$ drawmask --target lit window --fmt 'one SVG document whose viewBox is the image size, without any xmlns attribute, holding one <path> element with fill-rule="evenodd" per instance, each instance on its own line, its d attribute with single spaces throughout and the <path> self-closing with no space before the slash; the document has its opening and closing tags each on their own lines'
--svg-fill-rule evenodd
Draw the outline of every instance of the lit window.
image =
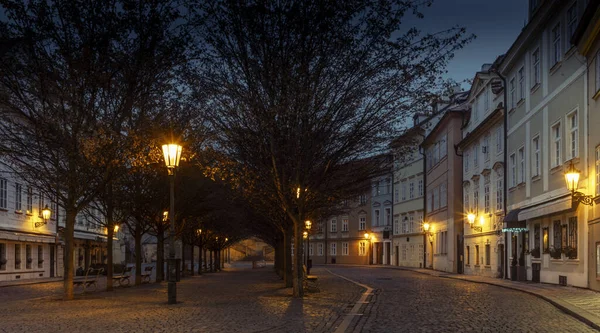
<svg viewBox="0 0 600 333">
<path fill-rule="evenodd" d="M 360 218 L 359 216 L 359 230 L 365 230 L 366 228 L 366 218 L 365 216 L 361 216 Z"/>
<path fill-rule="evenodd" d="M 342 245 L 342 255 L 348 255 L 349 253 L 349 247 L 347 242 L 343 242 Z"/>
<path fill-rule="evenodd" d="M 487 174 L 484 177 L 484 211 L 487 215 L 490 211 L 490 176 L 491 175 Z"/>
<path fill-rule="evenodd" d="M 337 232 L 337 222 L 334 218 L 332 221 L 331 219 L 330 226 L 330 231 L 333 232 Z"/>
</svg>

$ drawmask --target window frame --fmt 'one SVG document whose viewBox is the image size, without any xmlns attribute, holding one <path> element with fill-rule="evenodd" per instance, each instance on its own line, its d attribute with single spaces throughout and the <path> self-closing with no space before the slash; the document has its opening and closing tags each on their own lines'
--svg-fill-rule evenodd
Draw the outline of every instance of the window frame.
<svg viewBox="0 0 600 333">
<path fill-rule="evenodd" d="M 578 135 L 579 131 L 579 123 L 578 110 L 577 108 L 567 114 L 566 119 L 566 123 L 568 126 L 567 130 L 569 135 L 567 136 L 568 142 L 568 150 L 567 148 L 568 155 L 568 159 L 572 159 L 579 156 L 579 139 Z M 572 122 L 574 118 L 574 123 Z"/>
<path fill-rule="evenodd" d="M 561 122 L 559 121 L 552 125 L 550 130 L 551 140 L 550 139 L 551 145 L 551 168 L 553 168 L 562 165 L 562 155 L 561 157 L 562 143 Z"/>
<path fill-rule="evenodd" d="M 550 58 L 551 62 L 550 68 L 552 68 L 561 62 L 562 58 L 561 25 L 560 21 L 553 26 L 550 31 L 550 35 L 551 47 L 552 53 Z"/>
<path fill-rule="evenodd" d="M 540 175 L 541 168 L 540 159 L 540 135 L 538 134 L 532 138 L 532 147 L 531 151 L 532 155 L 532 164 L 531 168 L 532 172 L 532 178 Z"/>
</svg>

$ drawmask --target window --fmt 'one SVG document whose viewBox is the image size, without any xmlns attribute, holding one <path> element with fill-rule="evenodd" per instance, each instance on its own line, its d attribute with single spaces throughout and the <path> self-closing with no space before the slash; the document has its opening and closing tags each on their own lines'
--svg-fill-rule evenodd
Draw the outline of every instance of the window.
<svg viewBox="0 0 600 333">
<path fill-rule="evenodd" d="M 313 245 L 315 244 L 310 244 L 309 247 L 309 255 L 312 256 L 314 255 L 313 250 L 314 246 Z"/>
<path fill-rule="evenodd" d="M 359 256 L 365 256 L 366 254 L 366 241 L 360 241 L 359 244 Z"/>
<path fill-rule="evenodd" d="M 523 100 L 525 97 L 525 80 L 524 67 L 521 67 L 518 72 L 518 96 L 519 100 Z"/>
<path fill-rule="evenodd" d="M 484 145 L 482 149 L 485 161 L 489 161 L 490 157 L 490 148 L 491 150 L 490 143 L 490 135 L 488 134 L 484 136 Z"/>
<path fill-rule="evenodd" d="M 484 177 L 484 213 L 488 214 L 490 211 L 490 176 L 491 175 L 487 174 Z"/>
<path fill-rule="evenodd" d="M 489 89 L 487 88 L 485 88 L 484 93 L 484 110 L 487 112 L 489 109 Z"/>
<path fill-rule="evenodd" d="M 385 194 L 390 194 L 391 192 L 391 181 L 388 177 L 386 180 L 386 190 Z"/>
<path fill-rule="evenodd" d="M 475 172 L 477 169 L 475 168 L 478 168 L 478 158 L 479 146 L 480 145 L 476 144 L 473 149 L 473 156 Z"/>
<path fill-rule="evenodd" d="M 32 252 L 31 245 L 27 244 L 26 247 L 26 269 L 31 269 L 32 267 Z"/>
<path fill-rule="evenodd" d="M 504 178 L 502 169 L 498 169 L 500 170 L 497 170 L 497 176 L 496 183 L 497 181 L 496 192 L 496 211 L 502 211 L 503 209 L 503 178 Z"/>
<path fill-rule="evenodd" d="M 427 148 L 426 158 L 427 170 L 431 169 L 434 163 L 433 162 L 432 150 L 431 147 L 428 150 Z"/>
<path fill-rule="evenodd" d="M 560 123 L 556 123 L 552 128 L 551 133 L 552 138 L 551 161 L 551 166 L 554 167 L 559 166 L 561 163 L 561 142 Z"/>
<path fill-rule="evenodd" d="M 407 259 L 407 249 L 406 244 L 402 244 L 402 252 L 401 259 L 404 261 L 408 260 Z"/>
<path fill-rule="evenodd" d="M 518 170 L 519 174 L 519 183 L 524 183 L 525 181 L 525 160 L 524 147 L 520 147 L 518 151 L 519 162 L 519 166 Z"/>
<path fill-rule="evenodd" d="M 533 77 L 532 84 L 532 88 L 540 83 L 540 71 L 541 73 L 540 64 L 540 53 L 539 48 L 538 48 L 533 51 L 532 56 L 531 63 L 532 61 L 532 79 Z"/>
<path fill-rule="evenodd" d="M 319 243 L 317 246 L 317 255 L 319 256 L 323 256 L 324 254 L 323 243 Z"/>
<path fill-rule="evenodd" d="M 568 151 L 567 149 L 569 159 L 576 158 L 578 155 L 578 123 L 577 110 L 567 116 L 567 123 L 569 127 L 568 132 L 569 133 L 568 140 Z"/>
<path fill-rule="evenodd" d="M 337 246 L 336 248 L 337 244 L 335 243 L 331 243 L 330 246 L 330 255 L 335 256 L 337 253 Z"/>
<path fill-rule="evenodd" d="M 406 200 L 407 193 L 406 188 L 406 183 L 404 180 L 401 184 L 402 190 L 402 194 L 401 199 L 402 201 Z"/>
<path fill-rule="evenodd" d="M 539 223 L 535 224 L 534 225 L 534 243 L 533 248 L 540 248 L 540 233 L 541 227 Z M 541 250 L 536 256 L 535 253 L 533 257 L 538 258 L 540 258 Z"/>
<path fill-rule="evenodd" d="M 16 183 L 15 186 L 15 209 L 17 212 L 21 212 L 22 210 L 22 185 L 18 183 Z"/>
<path fill-rule="evenodd" d="M 6 259 L 7 261 L 6 254 L 6 244 L 2 243 L 0 243 L 0 270 L 6 270 Z"/>
<path fill-rule="evenodd" d="M 573 35 L 577 26 L 577 2 L 575 2 L 568 8 L 567 13 L 567 34 L 568 32 L 567 38 L 571 38 Z"/>
<path fill-rule="evenodd" d="M 379 226 L 380 224 L 380 212 L 379 210 L 375 210 L 375 220 L 376 224 L 374 225 Z"/>
<path fill-rule="evenodd" d="M 408 233 L 408 225 L 407 227 L 408 218 L 407 216 L 403 216 L 402 219 L 402 233 L 405 234 L 403 233 Z"/>
<path fill-rule="evenodd" d="M 14 247 L 14 256 L 15 264 L 14 268 L 17 269 L 21 269 L 21 245 L 19 244 L 15 244 Z"/>
<path fill-rule="evenodd" d="M 476 98 L 476 101 L 475 99 L 471 108 L 472 109 L 471 111 L 475 122 L 477 122 L 479 117 L 479 102 Z"/>
<path fill-rule="evenodd" d="M 467 150 L 464 154 L 464 160 L 463 158 L 464 164 L 464 171 L 465 173 L 469 171 L 469 165 L 470 155 L 468 151 Z"/>
<path fill-rule="evenodd" d="M 440 208 L 440 191 L 439 193 L 440 188 L 438 187 L 437 187 L 433 189 L 433 210 L 436 210 Z"/>
<path fill-rule="evenodd" d="M 516 107 L 516 101 L 515 78 L 513 78 L 515 77 L 511 78 L 509 82 L 510 100 L 510 109 L 512 109 Z"/>
<path fill-rule="evenodd" d="M 444 135 L 441 140 L 440 143 L 440 159 L 446 156 L 447 154 L 447 135 Z"/>
<path fill-rule="evenodd" d="M 423 196 L 423 189 L 424 189 L 423 185 L 423 181 L 424 180 L 420 179 L 418 181 L 418 193 L 419 197 Z"/>
<path fill-rule="evenodd" d="M 399 190 L 399 185 L 395 185 L 394 188 L 394 202 L 396 202 L 396 203 L 400 201 Z"/>
<path fill-rule="evenodd" d="M 514 153 L 512 154 L 511 154 L 509 158 L 510 164 L 510 186 L 512 187 L 516 186 L 517 182 L 516 165 L 516 157 Z"/>
<path fill-rule="evenodd" d="M 423 232 L 423 214 L 421 213 L 418 214 L 419 230 L 421 232 Z"/>
<path fill-rule="evenodd" d="M 490 266 L 491 265 L 490 260 L 491 262 L 491 248 L 490 244 L 486 244 L 485 247 L 485 264 L 486 266 Z"/>
<path fill-rule="evenodd" d="M 470 265 L 470 247 L 468 246 L 466 246 L 466 265 Z"/>
<path fill-rule="evenodd" d="M 464 207 L 464 211 L 468 213 L 469 212 L 471 211 L 469 204 L 469 199 L 470 195 L 469 190 L 469 185 L 467 184 L 463 186 L 464 197 L 464 201 L 463 199 Z"/>
<path fill-rule="evenodd" d="M 568 241 L 567 245 L 573 249 L 575 249 L 573 253 L 569 254 L 569 258 L 573 259 L 577 257 L 578 240 L 578 236 L 577 234 L 578 230 L 577 220 L 577 216 L 572 216 L 574 217 L 569 217 L 568 222 Z"/>
<path fill-rule="evenodd" d="M 474 180 L 473 185 L 473 212 L 476 216 L 478 213 L 479 193 L 479 182 L 478 180 Z"/>
<path fill-rule="evenodd" d="M 412 199 L 415 197 L 414 194 L 414 183 L 412 180 L 409 184 L 409 198 Z"/>
<path fill-rule="evenodd" d="M 26 209 L 28 214 L 32 214 L 33 208 L 33 189 L 30 187 L 28 187 L 27 190 L 27 196 Z"/>
<path fill-rule="evenodd" d="M 291 247 L 291 256 L 294 256 L 294 245 L 292 242 Z M 81 252 L 81 248 L 80 251 L 80 258 L 82 257 Z M 81 264 L 78 265 L 81 266 Z"/>
<path fill-rule="evenodd" d="M 502 142 L 503 138 L 502 127 L 498 127 L 496 130 L 496 152 L 498 155 L 501 151 L 502 152 L 503 147 L 503 143 Z"/>
<path fill-rule="evenodd" d="M 365 230 L 366 228 L 366 216 L 363 216 L 359 217 L 359 230 Z"/>
<path fill-rule="evenodd" d="M 362 205 L 366 204 L 366 195 L 362 194 L 364 195 L 360 195 L 359 198 L 360 205 Z"/>
<path fill-rule="evenodd" d="M 337 232 L 337 222 L 334 218 L 332 221 L 331 219 L 330 226 L 330 232 Z"/>
<path fill-rule="evenodd" d="M 440 208 L 446 207 L 447 205 L 447 187 L 446 183 L 442 183 L 440 187 Z"/>
<path fill-rule="evenodd" d="M 600 50 L 599 50 L 595 57 L 595 87 L 596 92 L 600 90 Z"/>
<path fill-rule="evenodd" d="M 40 190 L 39 194 L 38 199 L 38 214 L 41 218 L 42 214 L 42 211 L 44 207 L 44 196 L 42 192 Z M 83 215 L 82 213 L 81 215 Z"/>
<path fill-rule="evenodd" d="M 427 207 L 427 212 L 431 212 L 432 210 L 432 192 L 430 191 L 428 192 L 427 193 L 426 199 Z"/>
<path fill-rule="evenodd" d="M 414 256 L 415 250 L 414 244 L 410 244 L 410 260 L 414 260 Z"/>
<path fill-rule="evenodd" d="M 391 226 L 391 208 L 387 208 L 385 209 L 386 217 L 386 223 L 385 225 L 387 226 Z"/>
<path fill-rule="evenodd" d="M 554 233 L 553 242 L 553 246 L 555 249 L 563 247 L 562 246 L 562 234 L 561 221 L 556 219 L 553 223 L 553 235 Z"/>
<path fill-rule="evenodd" d="M 348 255 L 349 253 L 348 242 L 343 242 L 342 245 L 342 255 Z"/>
<path fill-rule="evenodd" d="M 475 245 L 475 265 L 478 266 L 480 265 L 479 258 L 479 245 Z"/>
<path fill-rule="evenodd" d="M 398 219 L 394 219 L 394 223 L 393 230 L 394 234 L 399 234 L 399 221 Z"/>
<path fill-rule="evenodd" d="M 348 232 L 348 218 L 343 218 L 342 221 L 342 232 Z"/>
<path fill-rule="evenodd" d="M 7 179 L 3 178 L 0 178 L 0 209 L 7 209 Z"/>
<path fill-rule="evenodd" d="M 552 44 L 552 50 L 553 52 L 551 56 L 551 67 L 555 65 L 559 62 L 561 61 L 562 52 L 561 47 L 561 41 L 560 22 L 553 27 L 551 32 Z"/>
<path fill-rule="evenodd" d="M 434 144 L 433 157 L 433 161 L 434 165 L 438 163 L 440 159 L 440 146 L 439 142 L 437 142 Z"/>
<path fill-rule="evenodd" d="M 540 175 L 540 143 L 539 136 L 537 136 L 532 139 L 532 164 L 531 169 L 532 173 L 532 177 L 535 177 Z"/>
<path fill-rule="evenodd" d="M 544 252 L 548 252 L 549 250 L 549 232 L 548 227 L 544 227 L 546 228 L 543 228 L 543 240 L 542 238 L 543 244 L 543 248 Z"/>
<path fill-rule="evenodd" d="M 410 233 L 414 232 L 415 228 L 414 230 L 414 217 L 413 215 L 409 215 L 409 227 L 408 232 Z"/>
</svg>

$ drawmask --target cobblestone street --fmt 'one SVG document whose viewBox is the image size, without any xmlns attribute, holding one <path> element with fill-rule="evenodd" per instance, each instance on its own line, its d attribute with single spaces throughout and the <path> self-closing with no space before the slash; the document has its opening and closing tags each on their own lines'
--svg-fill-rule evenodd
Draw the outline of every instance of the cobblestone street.
<svg viewBox="0 0 600 333">
<path fill-rule="evenodd" d="M 331 272 L 347 277 L 375 289 L 367 304 L 361 310 L 363 316 L 356 316 L 350 326 L 352 332 L 531 332 L 597 332 L 594 329 L 564 313 L 547 302 L 529 294 L 489 285 L 443 278 L 402 270 L 362 267 L 327 267 Z"/>
<path fill-rule="evenodd" d="M 186 278 L 178 284 L 178 304 L 173 306 L 166 305 L 166 284 L 149 284 L 135 287 L 117 288 L 112 292 L 97 291 L 83 294 L 78 291 L 75 301 L 61 301 L 62 281 L 0 288 L 0 310 L 3 319 L 2 332 L 109 332 L 116 331 L 139 332 L 338 332 L 348 324 L 346 332 L 596 332 L 594 329 L 566 314 L 542 299 L 525 293 L 480 283 L 438 277 L 409 271 L 376 267 L 328 266 L 314 267 L 312 272 L 319 276 L 320 293 L 308 293 L 303 301 L 291 298 L 291 289 L 286 289 L 270 268 L 260 269 L 231 269 L 222 272 Z M 359 299 L 366 289 L 355 283 L 360 283 L 373 289 L 362 304 Z M 351 312 L 353 307 L 360 310 L 356 313 Z"/>
</svg>

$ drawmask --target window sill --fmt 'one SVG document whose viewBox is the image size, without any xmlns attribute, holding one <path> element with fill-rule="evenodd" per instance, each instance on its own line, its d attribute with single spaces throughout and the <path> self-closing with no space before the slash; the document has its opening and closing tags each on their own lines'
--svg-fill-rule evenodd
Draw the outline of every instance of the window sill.
<svg viewBox="0 0 600 333">
<path fill-rule="evenodd" d="M 517 190 L 517 187 L 515 186 L 513 186 L 508 189 L 509 192 L 513 192 Z"/>
<path fill-rule="evenodd" d="M 560 68 L 562 65 L 562 61 L 558 61 L 551 67 L 549 72 L 550 76 L 551 76 L 557 72 Z"/>
<path fill-rule="evenodd" d="M 541 180 L 541 176 L 540 175 L 536 175 L 532 177 L 531 180 L 532 182 L 536 182 L 540 180 Z"/>
<path fill-rule="evenodd" d="M 8 209 L 0 208 L 0 212 L 3 212 L 1 211 L 6 212 L 8 211 Z"/>
<path fill-rule="evenodd" d="M 558 165 L 553 167 L 550 169 L 550 174 L 554 174 L 560 171 L 562 171 L 563 168 L 562 165 Z"/>
<path fill-rule="evenodd" d="M 22 210 L 15 210 L 15 212 L 13 213 L 21 215 L 23 214 Z"/>
<path fill-rule="evenodd" d="M 600 96 L 600 89 L 598 89 L 595 94 L 594 94 L 592 98 L 595 100 L 597 100 Z"/>
<path fill-rule="evenodd" d="M 571 45 L 571 47 L 569 49 L 565 54 L 565 60 L 567 60 L 574 54 L 575 54 L 576 49 L 575 45 Z"/>
<path fill-rule="evenodd" d="M 534 94 L 540 87 L 540 83 L 536 83 L 532 88 L 531 87 L 530 94 Z"/>
<path fill-rule="evenodd" d="M 524 104 L 525 100 L 526 99 L 522 98 L 517 102 L 517 107 L 519 107 Z"/>
</svg>

